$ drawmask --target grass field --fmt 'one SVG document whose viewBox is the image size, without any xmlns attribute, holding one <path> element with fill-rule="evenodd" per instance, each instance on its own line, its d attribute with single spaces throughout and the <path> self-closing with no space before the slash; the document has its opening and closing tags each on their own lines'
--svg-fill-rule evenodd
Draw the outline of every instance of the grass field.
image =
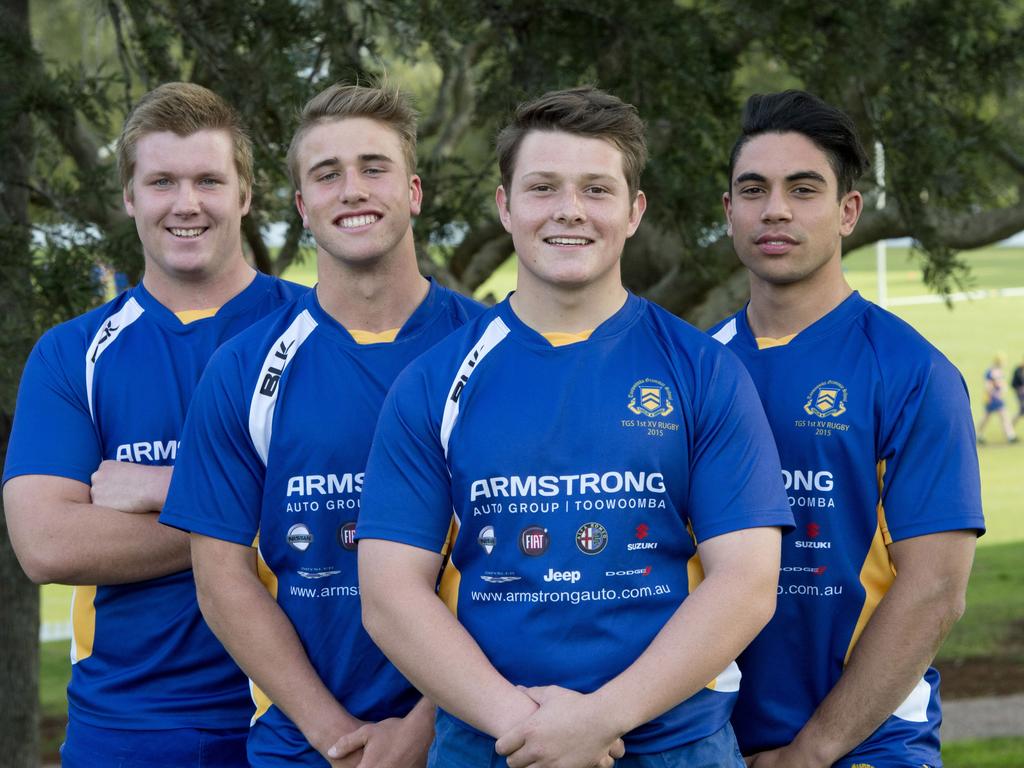
<svg viewBox="0 0 1024 768">
<path fill-rule="evenodd" d="M 979 450 L 988 533 L 981 539 L 969 590 L 967 613 L 953 631 L 939 655 L 939 661 L 988 660 L 1024 664 L 1024 537 L 1024 444 L 1006 445 L 997 424 L 990 423 L 986 432 L 988 443 Z M 951 306 L 932 304 L 889 307 L 943 351 L 963 374 L 969 389 L 976 419 L 980 417 L 983 387 L 982 375 L 996 351 L 1006 351 L 1013 366 L 1024 357 L 1024 296 L 956 302 Z M 1024 286 L 1024 249 L 993 248 L 963 254 L 972 269 L 971 288 L 999 288 Z M 1024 739 L 999 739 L 950 745 L 944 749 L 947 768 L 984 768 L 1024 764 Z M 68 643 L 44 643 L 41 699 L 46 713 L 59 717 L 64 707 L 63 689 L 68 675 Z M 927 294 L 916 258 L 907 248 L 889 248 L 888 296 L 892 298 Z M 850 284 L 870 300 L 877 297 L 874 248 L 853 252 L 843 262 Z M 48 586 L 43 589 L 42 621 L 65 622 L 69 613 L 70 587 Z M 515 284 L 515 263 L 510 259 L 477 292 L 478 298 L 491 294 L 500 300 Z M 308 284 L 315 282 L 315 261 L 311 258 L 287 271 L 287 278 Z M 1024 436 L 1024 422 L 1018 424 Z"/>
</svg>

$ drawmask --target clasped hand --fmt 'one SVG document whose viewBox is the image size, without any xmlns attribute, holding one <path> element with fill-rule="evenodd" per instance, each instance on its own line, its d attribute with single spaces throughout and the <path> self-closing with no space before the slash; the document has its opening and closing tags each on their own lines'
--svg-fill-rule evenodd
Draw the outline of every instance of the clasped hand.
<svg viewBox="0 0 1024 768">
<path fill-rule="evenodd" d="M 539 706 L 533 714 L 504 734 L 497 740 L 495 748 L 498 754 L 506 756 L 509 768 L 611 768 L 615 759 L 621 758 L 625 751 L 623 742 L 607 715 L 593 694 L 587 695 L 557 686 L 544 686 L 531 688 L 520 688 Z"/>
</svg>

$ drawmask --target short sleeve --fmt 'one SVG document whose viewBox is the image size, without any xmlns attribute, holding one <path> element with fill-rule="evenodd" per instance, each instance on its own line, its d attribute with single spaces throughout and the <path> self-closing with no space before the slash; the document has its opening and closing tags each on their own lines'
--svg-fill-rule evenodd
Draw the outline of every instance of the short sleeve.
<svg viewBox="0 0 1024 768">
<path fill-rule="evenodd" d="M 57 332 L 53 329 L 42 337 L 32 351 L 26 363 L 19 388 L 12 431 L 8 445 L 3 482 L 20 475 L 37 474 L 66 477 L 89 484 L 93 473 L 102 461 L 102 447 L 90 412 L 85 389 L 85 346 L 73 351 L 60 346 Z"/>
<path fill-rule="evenodd" d="M 418 369 L 409 369 L 399 377 L 385 401 L 378 422 L 367 464 L 356 537 L 389 540 L 437 552 L 442 550 L 453 512 L 450 477 L 439 428 L 430 417 L 430 397 L 424 378 Z"/>
<path fill-rule="evenodd" d="M 237 359 L 229 350 L 220 350 L 211 360 L 194 394 L 184 426 L 168 497 L 160 517 L 161 523 L 204 535 L 248 546 L 252 544 L 259 529 L 265 476 L 265 467 L 254 446 L 248 431 L 247 405 L 249 401 Z"/>
<path fill-rule="evenodd" d="M 966 386 L 958 371 L 941 356 L 920 377 L 886 403 L 886 419 L 891 425 L 879 452 L 882 462 L 882 503 L 888 536 L 895 540 L 949 530 L 972 529 L 983 532 L 985 526 L 981 507 L 980 478 L 975 435 Z"/>
<path fill-rule="evenodd" d="M 767 526 L 793 527 L 793 518 L 784 490 L 778 452 L 758 395 L 749 375 L 732 353 L 722 349 L 708 365 L 711 373 L 701 387 L 702 396 L 697 406 L 688 506 L 688 514 L 698 541 L 740 529 Z"/>
</svg>

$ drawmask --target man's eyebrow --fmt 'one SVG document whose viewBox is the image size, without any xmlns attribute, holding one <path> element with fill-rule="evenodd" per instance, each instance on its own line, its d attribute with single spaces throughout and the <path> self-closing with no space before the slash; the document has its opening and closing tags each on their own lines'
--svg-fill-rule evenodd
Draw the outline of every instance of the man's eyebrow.
<svg viewBox="0 0 1024 768">
<path fill-rule="evenodd" d="M 826 178 L 821 174 L 815 171 L 809 170 L 802 170 L 788 175 L 784 178 L 787 182 L 791 182 L 803 180 L 811 180 L 819 182 L 823 184 L 827 184 Z M 746 172 L 736 177 L 733 183 L 742 183 L 750 181 L 764 183 L 768 180 L 762 175 L 755 172 Z"/>
<path fill-rule="evenodd" d="M 823 184 L 827 184 L 826 178 L 821 174 L 815 171 L 809 170 L 805 170 L 796 172 L 787 176 L 786 181 L 792 182 L 802 180 L 810 180 L 817 181 Z"/>
<path fill-rule="evenodd" d="M 306 171 L 306 175 L 310 175 L 322 168 L 336 166 L 341 164 L 338 157 L 334 156 L 323 159 L 316 163 Z M 384 154 L 376 153 L 366 153 L 358 156 L 359 162 L 380 162 L 392 164 L 395 162 L 390 157 Z"/>
<path fill-rule="evenodd" d="M 522 179 L 536 178 L 547 179 L 560 178 L 561 174 L 549 171 L 532 171 L 523 174 Z M 599 180 L 606 181 L 610 180 L 614 181 L 616 177 L 612 174 L 598 173 L 588 173 L 580 175 L 582 179 L 587 182 Z"/>
<path fill-rule="evenodd" d="M 766 178 L 760 174 L 753 172 L 746 172 L 741 174 L 735 178 L 734 183 L 737 184 L 751 181 L 763 183 L 766 182 Z"/>
</svg>

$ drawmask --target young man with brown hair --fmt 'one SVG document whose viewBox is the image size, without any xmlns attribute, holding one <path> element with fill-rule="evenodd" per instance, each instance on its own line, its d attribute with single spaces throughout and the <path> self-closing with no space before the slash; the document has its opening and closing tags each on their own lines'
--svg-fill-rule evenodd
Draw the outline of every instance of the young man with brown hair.
<svg viewBox="0 0 1024 768">
<path fill-rule="evenodd" d="M 64 766 L 245 766 L 244 731 L 250 712 L 244 677 L 203 622 L 196 600 L 187 536 L 158 524 L 191 394 L 211 354 L 221 343 L 305 289 L 256 273 L 243 258 L 240 223 L 249 208 L 253 173 L 251 145 L 234 110 L 209 90 L 190 83 L 169 83 L 146 94 L 128 117 L 118 144 L 118 162 L 127 212 L 135 220 L 145 259 L 143 282 L 105 305 L 46 332 L 33 351 L 23 374 L 4 476 L 4 501 L 12 543 L 26 574 L 35 581 L 76 584 L 72 606 L 72 674 L 68 690 L 69 724 L 61 758 Z"/>
<path fill-rule="evenodd" d="M 251 766 L 389 766 L 408 768 L 422 763 L 431 737 L 433 709 L 376 648 L 361 626 L 354 532 L 366 458 L 380 406 L 394 378 L 410 361 L 483 308 L 423 277 L 418 270 L 411 220 L 419 211 L 423 191 L 416 170 L 416 114 L 397 88 L 333 85 L 314 97 L 304 108 L 288 154 L 297 207 L 316 242 L 319 283 L 310 293 L 227 344 L 213 360 L 196 394 L 185 429 L 184 448 L 161 521 L 191 531 L 193 559 L 201 608 L 212 628 L 251 678 L 257 707 L 247 751 Z"/>
<path fill-rule="evenodd" d="M 619 265 L 624 245 L 640 224 L 647 200 L 638 185 L 646 154 L 643 125 L 632 105 L 588 87 L 550 93 L 522 105 L 497 141 L 503 182 L 496 194 L 499 217 L 514 239 L 519 265 L 517 292 L 414 362 L 397 381 L 383 409 L 370 457 L 358 528 L 360 577 L 366 626 L 385 652 L 440 707 L 429 765 L 462 768 L 505 765 L 567 768 L 616 765 L 742 766 L 728 719 L 738 682 L 733 659 L 770 617 L 774 607 L 780 528 L 792 520 L 779 481 L 777 455 L 751 383 L 737 361 L 692 327 L 623 289 Z M 437 596 L 434 588 L 450 528 L 454 537 Z"/>
</svg>

